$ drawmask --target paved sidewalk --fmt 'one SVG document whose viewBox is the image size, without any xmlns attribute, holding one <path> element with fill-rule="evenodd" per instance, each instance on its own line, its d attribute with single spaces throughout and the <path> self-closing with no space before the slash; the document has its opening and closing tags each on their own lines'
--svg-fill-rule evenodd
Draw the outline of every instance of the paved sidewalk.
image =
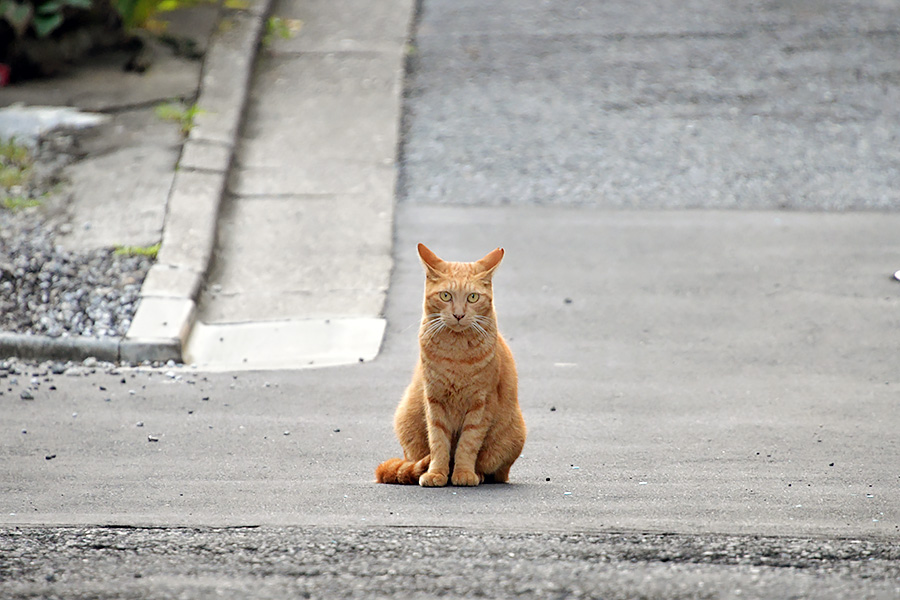
<svg viewBox="0 0 900 600">
<path fill-rule="evenodd" d="M 185 361 L 203 368 L 228 369 L 316 366 L 371 360 L 377 354 L 384 330 L 383 305 L 389 283 L 397 152 L 406 42 L 413 4 L 407 0 L 376 3 L 282 0 L 271 9 L 274 15 L 303 23 L 297 36 L 288 40 L 275 39 L 261 52 L 249 92 L 250 100 L 226 197 L 220 214 L 215 258 L 200 298 L 196 326 L 186 349 Z"/>
</svg>

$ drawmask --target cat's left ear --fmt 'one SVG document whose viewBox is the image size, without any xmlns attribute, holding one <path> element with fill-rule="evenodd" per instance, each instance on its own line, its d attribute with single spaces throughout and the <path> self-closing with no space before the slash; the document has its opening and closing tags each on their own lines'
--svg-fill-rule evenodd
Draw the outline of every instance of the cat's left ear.
<svg viewBox="0 0 900 600">
<path fill-rule="evenodd" d="M 428 277 L 436 279 L 440 277 L 440 274 L 444 268 L 445 262 L 436 255 L 428 248 L 420 242 L 417 247 L 418 253 L 425 269 Z"/>
<path fill-rule="evenodd" d="M 476 262 L 481 272 L 486 279 L 490 280 L 494 271 L 500 263 L 504 255 L 504 248 L 497 248 Z"/>
</svg>

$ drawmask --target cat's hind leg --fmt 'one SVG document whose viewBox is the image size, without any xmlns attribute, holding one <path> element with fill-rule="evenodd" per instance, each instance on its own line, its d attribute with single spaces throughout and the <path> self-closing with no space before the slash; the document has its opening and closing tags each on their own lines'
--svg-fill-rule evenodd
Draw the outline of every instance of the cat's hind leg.
<svg viewBox="0 0 900 600">
<path fill-rule="evenodd" d="M 415 385 L 410 385 L 395 412 L 394 425 L 395 432 L 404 454 L 404 458 L 408 461 L 418 461 L 430 454 L 424 405 L 424 397 L 421 388 Z"/>
<path fill-rule="evenodd" d="M 499 469 L 493 473 L 484 476 L 484 482 L 489 484 L 494 483 L 507 483 L 509 480 L 509 472 L 512 465 L 510 464 Z"/>
<path fill-rule="evenodd" d="M 380 483 L 417 484 L 421 475 L 427 471 L 431 460 L 428 442 L 421 387 L 414 381 L 407 389 L 395 412 L 394 425 L 395 432 L 403 450 L 404 458 L 393 458 L 383 462 L 375 470 L 376 481 Z"/>
<path fill-rule="evenodd" d="M 488 434 L 476 460 L 475 469 L 477 473 L 483 477 L 486 483 L 508 483 L 510 468 L 520 455 L 524 446 L 525 436 L 523 429 L 513 428 L 505 430 L 501 433 L 493 430 Z"/>
</svg>

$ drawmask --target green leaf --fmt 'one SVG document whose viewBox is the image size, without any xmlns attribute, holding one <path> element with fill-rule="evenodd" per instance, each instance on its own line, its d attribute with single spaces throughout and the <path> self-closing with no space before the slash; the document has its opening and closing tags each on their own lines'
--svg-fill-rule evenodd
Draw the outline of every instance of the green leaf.
<svg viewBox="0 0 900 600">
<path fill-rule="evenodd" d="M 9 1 L 4 12 L 6 19 L 21 37 L 31 20 L 32 16 L 32 7 L 27 4 L 21 4 L 14 1 Z"/>
<path fill-rule="evenodd" d="M 135 19 L 135 15 L 138 3 L 138 0 L 115 0 L 114 5 L 116 9 L 122 17 L 125 23 L 127 29 L 133 26 Z"/>
<path fill-rule="evenodd" d="M 55 14 L 53 15 L 44 17 L 42 16 L 36 16 L 34 20 L 33 25 L 35 32 L 39 38 L 45 37 L 62 24 L 63 20 L 63 16 L 60 14 Z"/>
<path fill-rule="evenodd" d="M 90 10 L 92 7 L 92 0 L 63 0 L 64 3 L 69 6 L 74 8 L 78 8 L 86 10 Z"/>
<path fill-rule="evenodd" d="M 63 7 L 63 3 L 59 0 L 52 0 L 42 4 L 38 6 L 36 12 L 42 15 L 48 15 L 56 13 L 60 11 Z"/>
</svg>

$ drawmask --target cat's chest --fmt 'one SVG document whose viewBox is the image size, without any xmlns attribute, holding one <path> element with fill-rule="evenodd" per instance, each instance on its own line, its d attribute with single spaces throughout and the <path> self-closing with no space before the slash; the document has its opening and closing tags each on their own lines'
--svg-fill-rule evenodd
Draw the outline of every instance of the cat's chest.
<svg viewBox="0 0 900 600">
<path fill-rule="evenodd" d="M 425 378 L 429 391 L 429 396 L 437 400 L 463 404 L 475 398 L 482 398 L 489 393 L 492 388 L 496 386 L 497 375 L 493 360 L 479 361 L 475 364 L 467 364 L 461 361 L 433 360 L 425 363 Z"/>
</svg>

